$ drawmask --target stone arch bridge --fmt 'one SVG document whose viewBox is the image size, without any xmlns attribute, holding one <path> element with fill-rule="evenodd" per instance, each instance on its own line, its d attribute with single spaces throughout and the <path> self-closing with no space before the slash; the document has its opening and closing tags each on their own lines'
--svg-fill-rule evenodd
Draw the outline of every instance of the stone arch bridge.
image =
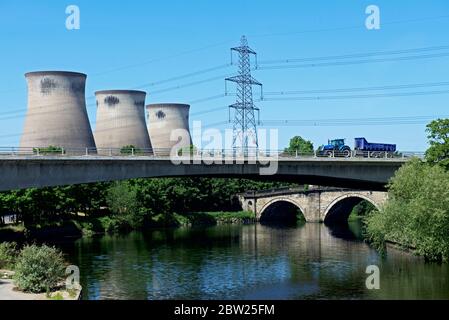
<svg viewBox="0 0 449 320">
<path fill-rule="evenodd" d="M 307 222 L 325 222 L 346 221 L 353 207 L 362 201 L 366 200 L 377 208 L 381 207 L 387 199 L 387 192 L 346 189 L 328 188 L 313 188 L 306 190 L 298 188 L 288 188 L 269 190 L 258 192 L 247 192 L 238 196 L 243 209 L 254 213 L 257 220 L 262 221 L 266 218 L 276 218 L 277 215 L 281 215 L 293 209 L 295 211 L 300 210 Z M 278 216 L 276 220 L 283 220 Z"/>
</svg>

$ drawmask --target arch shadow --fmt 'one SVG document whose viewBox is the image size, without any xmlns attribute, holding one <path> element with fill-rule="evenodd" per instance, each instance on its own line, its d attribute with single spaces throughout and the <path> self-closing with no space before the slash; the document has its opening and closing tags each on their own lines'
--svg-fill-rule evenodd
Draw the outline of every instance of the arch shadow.
<svg viewBox="0 0 449 320">
<path fill-rule="evenodd" d="M 326 209 L 324 216 L 324 223 L 328 225 L 335 224 L 346 224 L 351 213 L 354 207 L 364 201 L 368 202 L 378 209 L 378 205 L 371 199 L 363 195 L 356 194 L 358 195 L 346 195 L 338 198 L 331 203 Z"/>
<path fill-rule="evenodd" d="M 262 210 L 259 221 L 261 224 L 268 225 L 295 225 L 299 223 L 305 222 L 305 218 L 302 209 L 295 202 L 283 199 L 281 200 L 274 200 L 267 204 Z"/>
</svg>

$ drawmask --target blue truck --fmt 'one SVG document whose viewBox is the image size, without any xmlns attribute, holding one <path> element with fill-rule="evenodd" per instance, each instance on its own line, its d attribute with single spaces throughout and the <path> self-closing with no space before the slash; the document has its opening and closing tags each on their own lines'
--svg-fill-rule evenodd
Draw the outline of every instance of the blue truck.
<svg viewBox="0 0 449 320">
<path fill-rule="evenodd" d="M 369 143 L 366 139 L 362 137 L 363 138 L 355 138 L 353 151 L 349 146 L 345 144 L 345 139 L 340 139 L 328 140 L 328 144 L 320 147 L 317 151 L 317 156 L 336 157 L 349 157 L 353 156 L 368 157 L 378 158 L 383 157 L 392 157 L 396 151 L 396 144 L 374 143 Z"/>
</svg>

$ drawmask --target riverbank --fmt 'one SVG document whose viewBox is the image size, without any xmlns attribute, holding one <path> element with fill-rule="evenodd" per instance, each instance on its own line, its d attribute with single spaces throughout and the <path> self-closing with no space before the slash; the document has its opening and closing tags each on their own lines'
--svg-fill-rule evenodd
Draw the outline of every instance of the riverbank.
<svg viewBox="0 0 449 320">
<path fill-rule="evenodd" d="M 69 291 L 61 288 L 61 289 L 48 293 L 29 293 L 23 292 L 18 290 L 12 279 L 14 272 L 7 270 L 0 270 L 0 300 L 80 300 L 81 296 L 82 290 L 73 290 Z"/>
<path fill-rule="evenodd" d="M 11 225 L 0 227 L 0 241 L 17 242 L 24 242 L 31 239 L 48 240 L 54 240 L 60 238 L 79 238 L 83 236 L 92 236 L 96 234 L 117 233 L 126 233 L 134 230 L 125 217 L 121 217 L 114 215 L 107 215 L 99 217 L 89 217 L 82 215 L 74 215 L 70 216 L 65 216 L 56 222 L 45 224 L 34 225 L 25 227 L 23 224 Z M 153 216 L 151 220 L 145 222 L 138 230 L 153 229 L 175 228 L 183 226 L 210 226 L 222 224 L 244 224 L 255 223 L 256 221 L 253 213 L 248 211 L 218 211 L 214 212 L 197 212 L 181 214 L 160 214 Z"/>
</svg>

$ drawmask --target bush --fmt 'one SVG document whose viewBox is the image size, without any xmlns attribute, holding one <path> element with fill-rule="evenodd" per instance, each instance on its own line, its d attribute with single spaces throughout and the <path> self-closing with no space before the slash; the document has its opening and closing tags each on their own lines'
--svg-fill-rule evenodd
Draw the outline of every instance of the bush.
<svg viewBox="0 0 449 320">
<path fill-rule="evenodd" d="M 128 145 L 123 147 L 120 149 L 120 154 L 127 155 L 132 155 L 130 154 L 138 155 L 143 154 L 143 151 L 139 148 L 136 147 L 132 145 Z"/>
<path fill-rule="evenodd" d="M 65 269 L 63 255 L 60 251 L 53 247 L 49 247 L 45 245 L 39 246 L 35 245 L 31 245 L 23 248 L 16 262 L 14 280 L 19 289 L 26 292 L 38 293 L 47 292 L 55 288 L 63 277 L 65 272 Z"/>
<path fill-rule="evenodd" d="M 131 227 L 129 222 L 127 221 L 126 216 L 116 216 L 108 217 L 110 216 L 100 217 L 99 219 L 101 223 L 103 230 L 108 233 L 118 233 L 127 232 L 131 230 Z"/>
<path fill-rule="evenodd" d="M 34 148 L 33 151 L 36 154 L 46 155 L 61 154 L 65 154 L 65 150 L 61 147 L 57 146 L 48 146 L 50 147 L 42 148 Z"/>
<path fill-rule="evenodd" d="M 400 168 L 396 173 L 390 185 L 388 202 L 378 213 L 374 213 L 368 216 L 366 222 L 366 230 L 368 239 L 379 248 L 383 247 L 386 241 L 392 241 L 406 247 L 415 249 L 417 254 L 424 256 L 428 261 L 449 261 L 449 172 L 445 172 L 441 166 L 433 166 L 414 159 Z"/>
<path fill-rule="evenodd" d="M 18 255 L 17 244 L 14 242 L 2 242 L 4 243 L 0 243 L 0 269 L 13 269 Z"/>
</svg>

